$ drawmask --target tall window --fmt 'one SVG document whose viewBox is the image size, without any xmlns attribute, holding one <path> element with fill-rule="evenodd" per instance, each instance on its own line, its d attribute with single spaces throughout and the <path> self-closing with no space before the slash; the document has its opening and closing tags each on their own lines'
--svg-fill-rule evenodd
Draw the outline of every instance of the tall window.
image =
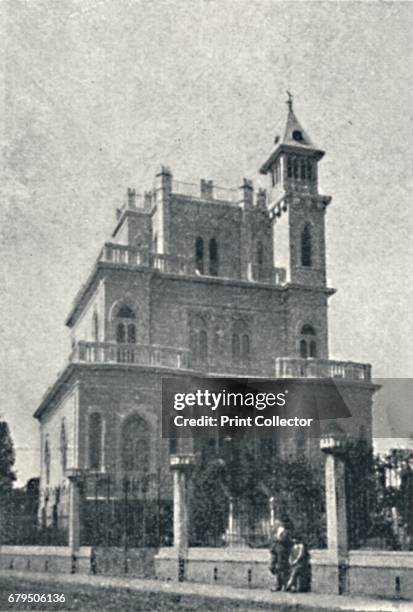
<svg viewBox="0 0 413 612">
<path fill-rule="evenodd" d="M 89 443 L 89 468 L 98 471 L 102 469 L 102 418 L 101 414 L 97 412 L 94 412 L 89 415 L 89 419 L 88 423 L 89 427 L 88 433 Z"/>
<path fill-rule="evenodd" d="M 303 180 L 305 180 L 306 176 L 306 161 L 304 158 L 300 160 L 300 178 Z"/>
<path fill-rule="evenodd" d="M 299 175 L 299 171 L 298 160 L 295 156 L 293 159 L 293 175 L 295 179 L 298 179 Z"/>
<path fill-rule="evenodd" d="M 197 363 L 206 363 L 208 360 L 208 335 L 206 322 L 202 316 L 196 316 L 191 323 L 190 339 L 192 359 Z"/>
<path fill-rule="evenodd" d="M 258 240 L 256 246 L 256 261 L 257 265 L 262 266 L 264 261 L 264 253 L 263 244 L 261 240 Z"/>
<path fill-rule="evenodd" d="M 93 334 L 93 338 L 95 342 L 98 342 L 99 334 L 99 324 L 97 312 L 95 311 L 93 314 L 93 320 L 92 324 L 93 328 L 92 330 Z"/>
<path fill-rule="evenodd" d="M 249 335 L 244 333 L 241 337 L 241 359 L 243 363 L 247 363 L 249 362 L 250 354 L 250 342 Z"/>
<path fill-rule="evenodd" d="M 212 238 L 209 242 L 209 274 L 212 276 L 218 276 L 218 247 L 216 239 Z"/>
<path fill-rule="evenodd" d="M 137 414 L 133 414 L 126 419 L 122 428 L 122 441 L 121 445 L 122 451 L 122 466 L 123 470 L 128 471 L 149 472 L 149 467 L 150 435 L 149 428 L 145 420 Z"/>
<path fill-rule="evenodd" d="M 199 237 L 196 239 L 195 246 L 195 259 L 196 271 L 200 274 L 204 274 L 204 243 L 203 238 Z"/>
<path fill-rule="evenodd" d="M 207 361 L 208 353 L 208 338 L 206 330 L 200 330 L 198 336 L 199 340 L 199 357 L 200 361 L 205 362 Z"/>
<path fill-rule="evenodd" d="M 292 178 L 293 174 L 292 167 L 292 160 L 291 156 L 288 156 L 287 159 L 287 174 L 288 178 Z"/>
<path fill-rule="evenodd" d="M 136 344 L 136 317 L 134 311 L 130 307 L 126 305 L 122 305 L 118 310 L 115 317 L 116 325 L 116 341 L 119 343 L 125 343 Z"/>
<path fill-rule="evenodd" d="M 301 235 L 301 265 L 307 267 L 312 267 L 312 242 L 311 229 L 309 224 L 306 224 L 303 229 Z"/>
<path fill-rule="evenodd" d="M 312 180 L 313 178 L 313 167 L 312 162 L 309 158 L 307 161 L 307 178 L 308 180 Z"/>
<path fill-rule="evenodd" d="M 49 442 L 48 437 L 47 437 L 45 442 L 44 451 L 44 459 L 45 469 L 46 483 L 49 484 L 50 480 L 50 468 L 51 460 Z"/>
<path fill-rule="evenodd" d="M 63 472 L 65 472 L 67 467 L 67 441 L 65 424 L 65 420 L 63 418 L 61 424 L 60 441 L 61 463 Z"/>
<path fill-rule="evenodd" d="M 300 349 L 300 357 L 305 359 L 310 358 L 317 358 L 317 351 L 316 332 L 314 328 L 311 324 L 306 324 L 301 328 L 300 337 L 300 341 L 299 345 Z"/>
<path fill-rule="evenodd" d="M 232 340 L 232 355 L 234 362 L 238 363 L 240 360 L 240 339 L 239 334 L 235 333 L 233 333 Z"/>
<path fill-rule="evenodd" d="M 249 363 L 250 357 L 250 340 L 247 325 L 242 321 L 236 321 L 233 326 L 232 343 L 232 359 L 235 364 L 241 364 L 245 365 Z"/>
</svg>

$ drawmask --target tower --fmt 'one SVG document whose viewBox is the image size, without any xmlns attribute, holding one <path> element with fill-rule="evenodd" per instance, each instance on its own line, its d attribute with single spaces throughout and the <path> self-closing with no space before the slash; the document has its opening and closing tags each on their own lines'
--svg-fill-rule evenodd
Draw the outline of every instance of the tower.
<svg viewBox="0 0 413 612">
<path fill-rule="evenodd" d="M 267 204 L 273 223 L 274 253 L 276 264 L 286 266 L 289 281 L 295 284 L 317 286 L 326 286 L 325 239 L 325 209 L 331 200 L 329 196 L 320 195 L 318 189 L 318 162 L 324 157 L 324 151 L 315 146 L 294 113 L 292 97 L 288 92 L 288 116 L 283 140 L 276 136 L 275 143 L 276 147 L 259 171 L 268 177 L 268 196 Z"/>
</svg>

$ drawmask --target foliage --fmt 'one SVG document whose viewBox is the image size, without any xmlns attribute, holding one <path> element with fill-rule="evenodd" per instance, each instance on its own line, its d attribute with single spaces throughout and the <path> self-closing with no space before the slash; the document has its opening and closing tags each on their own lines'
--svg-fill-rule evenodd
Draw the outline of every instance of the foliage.
<svg viewBox="0 0 413 612">
<path fill-rule="evenodd" d="M 190 524 L 195 525 L 196 539 L 206 545 L 213 534 L 217 544 L 224 533 L 227 523 L 229 501 L 232 500 L 235 518 L 240 521 L 250 543 L 257 527 L 263 521 L 268 523 L 272 504 L 277 517 L 290 524 L 291 529 L 311 546 L 322 546 L 324 542 L 324 524 L 325 520 L 323 486 L 318 483 L 313 469 L 304 458 L 286 458 L 278 456 L 273 441 L 262 440 L 250 438 L 236 438 L 223 441 L 219 449 L 204 444 L 200 450 L 198 464 L 193 474 L 192 509 Z"/>
<path fill-rule="evenodd" d="M 10 492 L 16 477 L 13 468 L 15 461 L 15 454 L 13 444 L 8 425 L 5 421 L 0 421 L 0 495 L 2 496 Z"/>
<path fill-rule="evenodd" d="M 16 478 L 13 468 L 15 460 L 15 456 L 12 439 L 6 421 L 0 421 L 0 544 L 5 542 L 7 537 L 10 532 L 10 524 L 13 514 L 13 510 L 11 502 L 13 483 Z"/>
</svg>

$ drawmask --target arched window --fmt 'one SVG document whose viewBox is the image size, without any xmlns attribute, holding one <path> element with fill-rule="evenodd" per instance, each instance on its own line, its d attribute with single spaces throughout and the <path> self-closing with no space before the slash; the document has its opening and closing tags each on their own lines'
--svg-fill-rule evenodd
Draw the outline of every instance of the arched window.
<svg viewBox="0 0 413 612">
<path fill-rule="evenodd" d="M 195 246 L 195 261 L 196 271 L 200 274 L 204 274 L 204 243 L 203 238 L 199 237 L 196 239 Z"/>
<path fill-rule="evenodd" d="M 89 415 L 88 424 L 89 456 L 89 468 L 96 471 L 101 470 L 102 466 L 102 418 L 101 414 L 97 412 L 94 412 Z"/>
<path fill-rule="evenodd" d="M 66 434 L 65 421 L 63 418 L 61 424 L 60 441 L 61 463 L 63 472 L 65 472 L 67 467 L 67 441 Z"/>
<path fill-rule="evenodd" d="M 208 357 L 208 340 L 207 333 L 205 330 L 201 330 L 200 332 L 199 330 L 199 357 L 202 362 L 206 362 Z"/>
<path fill-rule="evenodd" d="M 122 452 L 122 466 L 123 470 L 128 471 L 149 472 L 149 467 L 150 433 L 149 428 L 145 420 L 137 414 L 133 414 L 126 419 L 122 428 L 122 440 L 121 444 Z"/>
<path fill-rule="evenodd" d="M 120 306 L 115 316 L 116 328 L 116 339 L 117 343 L 125 343 L 136 344 L 136 316 L 132 308 L 125 304 Z"/>
<path fill-rule="evenodd" d="M 306 224 L 303 229 L 301 236 L 301 265 L 307 267 L 312 267 L 312 244 L 311 229 L 309 224 Z"/>
<path fill-rule="evenodd" d="M 99 336 L 99 324 L 97 312 L 95 311 L 93 314 L 93 340 L 96 342 L 98 342 Z"/>
<path fill-rule="evenodd" d="M 243 334 L 241 338 L 241 361 L 244 363 L 248 363 L 250 355 L 250 342 L 248 334 Z"/>
<path fill-rule="evenodd" d="M 233 326 L 232 345 L 232 356 L 234 363 L 239 364 L 248 364 L 250 357 L 250 339 L 247 326 L 244 321 L 240 320 L 235 322 Z"/>
<path fill-rule="evenodd" d="M 46 439 L 44 449 L 44 460 L 45 468 L 46 484 L 49 484 L 50 480 L 50 469 L 51 457 L 50 452 L 49 441 L 47 437 Z"/>
<path fill-rule="evenodd" d="M 263 244 L 261 240 L 257 240 L 256 251 L 256 261 L 257 265 L 262 266 L 264 261 L 264 255 Z"/>
<path fill-rule="evenodd" d="M 218 265 L 219 261 L 218 258 L 218 247 L 216 239 L 212 238 L 209 242 L 209 274 L 212 276 L 218 276 Z"/>
<path fill-rule="evenodd" d="M 190 326 L 190 339 L 191 357 L 195 363 L 206 363 L 208 360 L 208 339 L 207 324 L 202 316 L 197 315 L 192 319 Z"/>
<path fill-rule="evenodd" d="M 240 360 L 240 339 L 239 334 L 235 333 L 234 333 L 232 337 L 232 357 L 234 361 L 234 362 L 238 363 Z"/>
<path fill-rule="evenodd" d="M 314 328 L 311 324 L 304 324 L 301 329 L 300 336 L 300 357 L 304 359 L 317 357 L 317 353 L 316 332 Z"/>
</svg>

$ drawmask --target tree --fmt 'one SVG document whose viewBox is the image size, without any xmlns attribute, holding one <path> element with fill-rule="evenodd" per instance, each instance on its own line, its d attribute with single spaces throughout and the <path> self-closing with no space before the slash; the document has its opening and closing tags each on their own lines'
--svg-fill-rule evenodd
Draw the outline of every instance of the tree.
<svg viewBox="0 0 413 612">
<path fill-rule="evenodd" d="M 16 479 L 15 472 L 12 470 L 15 462 L 15 454 L 13 444 L 8 425 L 5 421 L 0 421 L 0 495 L 3 496 L 11 491 L 13 483 Z"/>
<path fill-rule="evenodd" d="M 5 421 L 0 421 L 0 543 L 5 542 L 5 537 L 9 531 L 9 524 L 11 517 L 11 499 L 13 483 L 17 479 L 13 468 L 15 461 L 15 456 L 13 444 L 8 425 Z"/>
</svg>

